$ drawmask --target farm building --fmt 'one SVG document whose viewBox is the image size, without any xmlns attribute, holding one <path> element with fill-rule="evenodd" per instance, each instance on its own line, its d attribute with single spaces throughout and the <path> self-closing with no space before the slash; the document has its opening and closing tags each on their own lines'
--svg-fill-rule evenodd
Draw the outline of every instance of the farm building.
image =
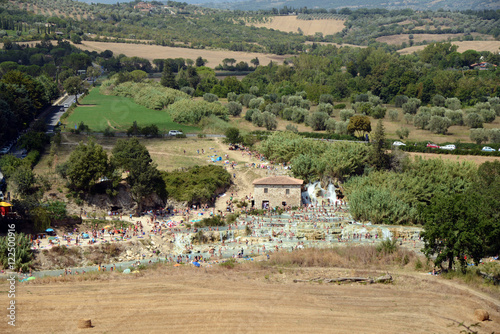
<svg viewBox="0 0 500 334">
<path fill-rule="evenodd" d="M 274 177 L 269 177 L 258 179 L 253 182 L 254 188 L 254 206 L 257 208 L 264 208 L 262 209 L 288 206 L 292 207 L 297 206 L 301 206 L 301 187 L 303 183 L 303 180 L 293 178 L 284 176 L 272 176 Z"/>
</svg>

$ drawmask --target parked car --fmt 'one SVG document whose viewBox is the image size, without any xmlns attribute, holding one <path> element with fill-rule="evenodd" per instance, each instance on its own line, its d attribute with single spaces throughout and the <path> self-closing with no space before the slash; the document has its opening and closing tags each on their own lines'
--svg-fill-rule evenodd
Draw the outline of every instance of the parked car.
<svg viewBox="0 0 500 334">
<path fill-rule="evenodd" d="M 170 136 L 182 135 L 183 133 L 182 131 L 174 130 L 170 130 L 168 134 Z"/>
<path fill-rule="evenodd" d="M 406 146 L 406 144 L 402 143 L 404 142 L 398 141 L 396 141 L 391 145 L 396 146 Z"/>
<path fill-rule="evenodd" d="M 433 148 L 438 148 L 440 147 L 436 144 L 430 143 L 431 142 L 427 143 L 426 147 Z"/>
<path fill-rule="evenodd" d="M 486 146 L 482 148 L 482 151 L 487 152 L 495 152 L 496 150 L 490 147 Z"/>
<path fill-rule="evenodd" d="M 450 145 L 441 146 L 438 148 L 445 150 L 455 150 L 456 148 L 456 146 L 452 144 L 448 144 Z"/>
</svg>

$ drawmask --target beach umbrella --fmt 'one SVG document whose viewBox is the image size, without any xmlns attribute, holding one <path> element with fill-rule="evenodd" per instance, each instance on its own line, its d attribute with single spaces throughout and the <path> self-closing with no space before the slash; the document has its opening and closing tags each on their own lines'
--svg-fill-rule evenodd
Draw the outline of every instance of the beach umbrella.
<svg viewBox="0 0 500 334">
<path fill-rule="evenodd" d="M 194 263 L 193 261 L 193 265 L 197 266 L 195 267 L 200 267 L 201 266 L 200 263 L 195 261 Z"/>
<path fill-rule="evenodd" d="M 55 231 L 51 228 L 49 228 L 44 231 L 48 232 L 53 232 Z"/>
<path fill-rule="evenodd" d="M 108 225 L 104 227 L 104 229 L 108 229 L 112 227 L 109 225 Z"/>
<path fill-rule="evenodd" d="M 3 207 L 11 207 L 12 205 L 12 204 L 5 202 L 0 202 L 0 206 Z"/>
</svg>

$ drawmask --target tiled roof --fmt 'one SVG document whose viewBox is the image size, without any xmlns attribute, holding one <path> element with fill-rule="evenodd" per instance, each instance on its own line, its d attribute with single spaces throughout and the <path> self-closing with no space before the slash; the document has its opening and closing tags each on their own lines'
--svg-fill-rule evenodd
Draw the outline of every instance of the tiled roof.
<svg viewBox="0 0 500 334">
<path fill-rule="evenodd" d="M 271 176 L 273 177 L 269 177 L 258 179 L 254 181 L 253 180 L 253 185 L 301 185 L 303 184 L 303 180 L 298 179 L 284 176 Z"/>
</svg>

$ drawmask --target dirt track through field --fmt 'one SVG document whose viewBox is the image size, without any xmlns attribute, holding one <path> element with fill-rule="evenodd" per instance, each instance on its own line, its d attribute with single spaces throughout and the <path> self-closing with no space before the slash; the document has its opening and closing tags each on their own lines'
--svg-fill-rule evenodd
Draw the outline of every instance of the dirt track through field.
<svg viewBox="0 0 500 334">
<path fill-rule="evenodd" d="M 323 269 L 301 271 L 261 269 L 256 266 L 244 269 L 227 270 L 217 266 L 209 268 L 177 268 L 171 267 L 137 278 L 121 275 L 109 281 L 56 283 L 19 285 L 17 294 L 18 316 L 16 333 L 72 333 L 86 331 L 94 333 L 241 333 L 451 333 L 459 333 L 462 328 L 457 327 L 458 322 L 475 323 L 473 313 L 476 308 L 486 308 L 490 313 L 492 321 L 481 323 L 480 334 L 499 330 L 499 310 L 476 296 L 447 284 L 440 284 L 441 278 L 429 276 L 424 279 L 415 276 L 395 275 L 395 283 L 388 285 L 379 284 L 367 285 L 350 284 L 344 285 L 309 283 L 292 283 L 293 278 L 331 277 L 364 273 Z M 77 330 L 75 325 L 80 318 L 92 318 L 93 329 Z M 1 322 L 0 331 L 7 325 Z"/>
</svg>

